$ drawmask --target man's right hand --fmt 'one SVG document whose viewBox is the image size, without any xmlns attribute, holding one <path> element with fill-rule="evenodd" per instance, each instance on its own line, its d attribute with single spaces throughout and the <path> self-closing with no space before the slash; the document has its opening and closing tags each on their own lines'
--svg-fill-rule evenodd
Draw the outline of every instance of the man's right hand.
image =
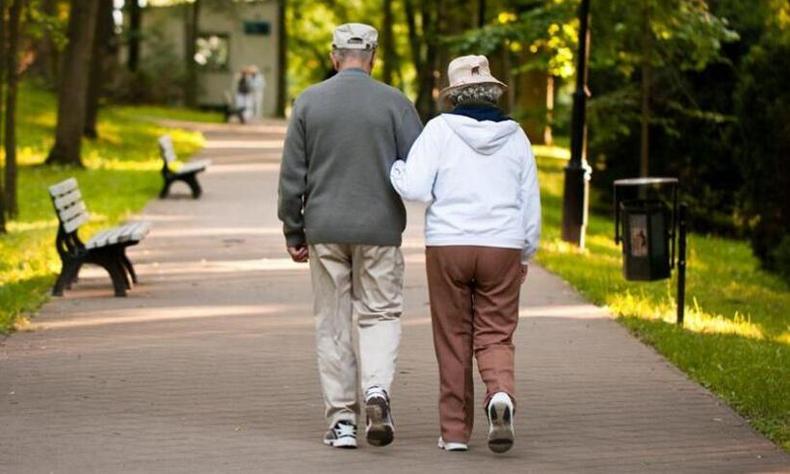
<svg viewBox="0 0 790 474">
<path fill-rule="evenodd" d="M 287 250 L 293 261 L 299 263 L 304 263 L 308 261 L 309 257 L 309 250 L 307 245 L 302 244 L 302 245 L 292 247 L 288 245 Z"/>
</svg>

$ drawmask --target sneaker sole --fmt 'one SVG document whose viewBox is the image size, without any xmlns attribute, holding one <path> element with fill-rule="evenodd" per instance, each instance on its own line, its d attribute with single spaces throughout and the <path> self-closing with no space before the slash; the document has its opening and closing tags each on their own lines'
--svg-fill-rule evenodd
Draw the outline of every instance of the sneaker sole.
<svg viewBox="0 0 790 474">
<path fill-rule="evenodd" d="M 489 409 L 490 426 L 488 440 L 488 445 L 490 450 L 496 453 L 503 453 L 511 449 L 514 443 L 514 434 L 511 409 L 504 403 L 493 404 Z"/>
<path fill-rule="evenodd" d="M 330 447 L 344 449 L 357 449 L 357 439 L 349 437 L 332 440 L 323 440 L 324 444 Z"/>
<path fill-rule="evenodd" d="M 460 443 L 445 443 L 441 441 L 437 444 L 437 448 L 448 452 L 464 452 L 468 451 L 468 446 Z"/>
<path fill-rule="evenodd" d="M 368 425 L 366 431 L 366 437 L 368 444 L 379 447 L 385 446 L 391 444 L 394 438 L 394 430 L 392 424 L 386 421 L 388 408 L 385 400 L 377 398 L 366 405 L 366 413 L 368 421 Z"/>
</svg>

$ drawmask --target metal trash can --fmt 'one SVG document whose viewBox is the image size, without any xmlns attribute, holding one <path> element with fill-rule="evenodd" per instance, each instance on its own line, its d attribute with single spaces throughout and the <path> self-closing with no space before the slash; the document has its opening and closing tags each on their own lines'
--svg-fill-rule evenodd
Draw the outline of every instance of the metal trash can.
<svg viewBox="0 0 790 474">
<path fill-rule="evenodd" d="M 633 178 L 614 181 L 615 213 L 615 242 L 623 244 L 623 274 L 626 280 L 635 281 L 651 281 L 669 278 L 674 264 L 674 252 L 676 229 L 678 180 L 674 178 Z"/>
<path fill-rule="evenodd" d="M 623 245 L 623 273 L 626 280 L 637 281 L 651 281 L 669 278 L 676 262 L 675 246 L 678 241 L 677 258 L 678 275 L 677 306 L 677 323 L 682 325 L 684 318 L 685 298 L 687 207 L 685 203 L 678 203 L 679 180 L 675 178 L 647 178 L 616 179 L 614 186 L 615 242 Z"/>
<path fill-rule="evenodd" d="M 671 265 L 669 251 L 671 234 L 670 213 L 667 205 L 661 201 L 653 200 L 635 200 L 620 202 L 620 211 L 622 218 L 622 228 L 621 233 L 623 244 L 623 273 L 626 280 L 641 281 L 651 281 L 669 278 Z"/>
</svg>

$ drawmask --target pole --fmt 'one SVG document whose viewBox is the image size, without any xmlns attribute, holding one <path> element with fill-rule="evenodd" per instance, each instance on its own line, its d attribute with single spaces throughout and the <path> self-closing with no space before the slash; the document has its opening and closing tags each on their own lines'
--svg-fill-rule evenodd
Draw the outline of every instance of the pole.
<svg viewBox="0 0 790 474">
<path fill-rule="evenodd" d="M 579 44 L 577 57 L 576 80 L 576 89 L 573 95 L 572 132 L 571 139 L 571 158 L 565 169 L 563 204 L 563 214 L 562 237 L 564 241 L 572 243 L 580 247 L 584 247 L 591 169 L 586 160 L 587 137 L 586 122 L 586 101 L 589 94 L 587 86 L 590 33 L 588 28 L 589 18 L 590 0 L 582 0 L 579 11 Z"/>
<path fill-rule="evenodd" d="M 684 322 L 685 294 L 686 266 L 687 214 L 688 205 L 682 202 L 679 207 L 678 218 L 679 235 L 678 254 L 678 277 L 677 300 L 677 325 L 682 326 Z"/>
</svg>

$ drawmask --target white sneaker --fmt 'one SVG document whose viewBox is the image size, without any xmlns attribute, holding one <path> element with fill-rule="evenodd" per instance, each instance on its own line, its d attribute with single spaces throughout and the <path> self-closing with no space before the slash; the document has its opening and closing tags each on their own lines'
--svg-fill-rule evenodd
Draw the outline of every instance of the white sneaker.
<svg viewBox="0 0 790 474">
<path fill-rule="evenodd" d="M 379 447 L 389 445 L 394 440 L 394 425 L 391 414 L 389 396 L 383 388 L 375 386 L 367 389 L 365 397 L 367 421 L 366 426 L 366 437 L 368 444 Z"/>
<path fill-rule="evenodd" d="M 345 420 L 341 420 L 336 423 L 325 435 L 323 440 L 324 444 L 331 447 L 340 448 L 353 449 L 357 448 L 356 427 L 352 422 Z"/>
<path fill-rule="evenodd" d="M 496 453 L 504 453 L 513 447 L 515 435 L 513 426 L 514 408 L 513 403 L 509 395 L 504 392 L 497 392 L 491 399 L 487 410 L 489 425 L 488 445 L 491 450 Z"/>
<path fill-rule="evenodd" d="M 438 441 L 437 447 L 446 451 L 467 451 L 469 446 L 465 443 L 453 442 L 445 442 L 441 436 Z"/>
</svg>

